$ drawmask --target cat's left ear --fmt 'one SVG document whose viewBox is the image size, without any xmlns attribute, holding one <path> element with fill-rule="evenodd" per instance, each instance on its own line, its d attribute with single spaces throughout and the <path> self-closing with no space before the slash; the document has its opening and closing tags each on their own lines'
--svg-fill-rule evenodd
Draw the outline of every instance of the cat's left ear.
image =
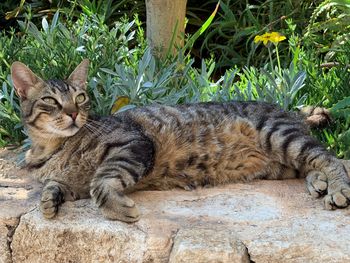
<svg viewBox="0 0 350 263">
<path fill-rule="evenodd" d="M 84 59 L 75 69 L 70 75 L 68 79 L 67 80 L 70 84 L 76 87 L 83 88 L 81 89 L 86 89 L 87 76 L 88 76 L 89 61 L 88 59 Z"/>
</svg>

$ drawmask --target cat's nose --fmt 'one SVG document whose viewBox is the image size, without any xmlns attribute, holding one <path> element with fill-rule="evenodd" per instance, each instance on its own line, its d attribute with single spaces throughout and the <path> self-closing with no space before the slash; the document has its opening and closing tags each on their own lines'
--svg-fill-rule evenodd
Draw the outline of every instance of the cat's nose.
<svg viewBox="0 0 350 263">
<path fill-rule="evenodd" d="M 77 112 L 73 112 L 66 115 L 70 116 L 73 120 L 74 122 L 77 117 L 78 113 Z"/>
</svg>

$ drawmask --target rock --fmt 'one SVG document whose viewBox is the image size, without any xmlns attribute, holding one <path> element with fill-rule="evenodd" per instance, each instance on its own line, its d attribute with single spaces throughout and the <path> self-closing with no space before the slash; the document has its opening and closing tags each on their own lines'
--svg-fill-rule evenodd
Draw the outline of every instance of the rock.
<svg viewBox="0 0 350 263">
<path fill-rule="evenodd" d="M 250 261 L 247 249 L 243 243 L 237 239 L 235 232 L 229 229 L 223 230 L 215 230 L 215 225 L 213 229 L 200 228 L 188 229 L 180 229 L 175 238 L 173 248 L 171 252 L 169 263 L 185 263 L 189 262 L 194 263 L 210 262 L 233 263 L 249 263 Z"/>
<path fill-rule="evenodd" d="M 350 262 L 350 209 L 328 211 L 323 209 L 322 200 L 316 200 L 307 194 L 303 180 L 267 181 L 258 181 L 251 183 L 222 186 L 209 189 L 198 189 L 190 192 L 181 190 L 140 192 L 130 195 L 139 206 L 143 216 L 139 222 L 132 224 L 105 220 L 96 207 L 88 199 L 63 204 L 57 216 L 51 220 L 44 219 L 37 207 L 40 188 L 32 182 L 26 180 L 27 175 L 18 170 L 7 170 L 7 177 L 0 177 L 0 262 L 46 262 L 172 262 L 286 262 Z"/>
<path fill-rule="evenodd" d="M 12 251 L 13 262 L 119 262 L 141 262 L 146 249 L 146 234 L 131 225 L 127 225 L 117 222 L 110 222 L 106 221 L 91 210 L 86 203 L 80 203 L 75 207 L 77 214 L 71 214 L 66 217 L 55 220 L 44 220 L 39 213 L 34 213 L 28 216 L 24 216 L 16 231 L 12 244 L 13 252 Z M 41 225 L 36 223 L 41 221 Z"/>
<path fill-rule="evenodd" d="M 23 214 L 35 208 L 36 202 L 39 196 L 40 186 L 31 180 L 25 172 L 16 167 L 15 162 L 17 158 L 17 153 L 12 151 L 7 151 L 3 149 L 0 149 L 0 223 L 0 263 L 8 263 L 12 262 L 11 245 L 12 239 L 20 218 Z"/>
<path fill-rule="evenodd" d="M 129 224 L 105 220 L 88 199 L 65 203 L 55 219 L 45 220 L 37 209 L 23 215 L 13 238 L 12 247 L 13 262 L 133 262 L 196 262 L 248 262 L 248 250 L 250 259 L 255 262 L 350 262 L 350 240 L 349 209 L 330 211 L 323 210 L 322 200 L 314 200 L 307 194 L 302 180 L 288 180 L 284 181 L 259 181 L 248 184 L 238 184 L 208 189 L 202 189 L 189 192 L 177 190 L 160 192 L 155 191 L 134 193 L 132 196 L 139 205 L 143 215 L 140 221 L 134 224 Z"/>
</svg>

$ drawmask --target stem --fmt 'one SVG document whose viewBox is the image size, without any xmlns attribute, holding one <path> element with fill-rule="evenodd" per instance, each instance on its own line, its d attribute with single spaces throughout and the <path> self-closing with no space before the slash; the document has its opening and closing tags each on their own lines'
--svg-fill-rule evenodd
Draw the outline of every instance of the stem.
<svg viewBox="0 0 350 263">
<path fill-rule="evenodd" d="M 273 62 L 271 53 L 270 46 L 268 46 L 269 57 L 270 59 L 271 72 L 273 75 Z"/>
<path fill-rule="evenodd" d="M 279 54 L 278 50 L 278 46 L 276 43 L 275 47 L 277 60 L 278 65 L 279 75 L 281 75 L 281 68 Z"/>
</svg>

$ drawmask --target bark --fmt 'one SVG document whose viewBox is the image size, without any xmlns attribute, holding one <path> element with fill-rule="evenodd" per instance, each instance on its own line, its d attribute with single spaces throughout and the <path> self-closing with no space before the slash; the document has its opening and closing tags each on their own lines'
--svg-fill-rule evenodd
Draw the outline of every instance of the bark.
<svg viewBox="0 0 350 263">
<path fill-rule="evenodd" d="M 177 47 L 182 47 L 184 43 L 184 37 L 185 17 L 187 0 L 146 0 L 146 7 L 147 17 L 146 21 L 147 31 L 147 38 L 154 54 L 159 57 L 165 56 L 169 50 L 174 55 Z"/>
</svg>

